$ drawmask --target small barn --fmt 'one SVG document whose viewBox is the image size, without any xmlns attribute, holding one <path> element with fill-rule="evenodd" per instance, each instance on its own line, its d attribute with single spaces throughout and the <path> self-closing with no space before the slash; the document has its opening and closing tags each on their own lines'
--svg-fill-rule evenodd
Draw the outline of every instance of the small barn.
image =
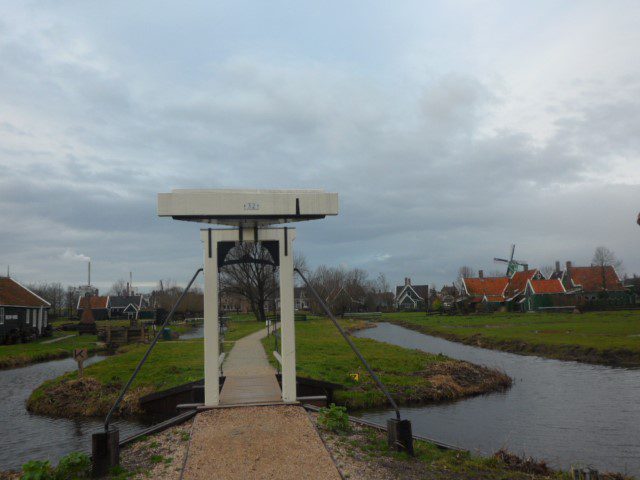
<svg viewBox="0 0 640 480">
<path fill-rule="evenodd" d="M 484 277 L 483 273 L 481 270 L 478 277 L 462 279 L 463 290 L 469 307 L 478 310 L 483 309 L 494 310 L 504 306 L 507 300 L 506 293 L 510 281 L 510 277 Z"/>
<path fill-rule="evenodd" d="M 110 312 L 111 318 L 123 318 L 138 319 L 138 312 L 142 309 L 143 295 L 131 295 L 129 296 L 112 296 L 108 297 L 109 301 L 108 306 Z"/>
<path fill-rule="evenodd" d="M 428 304 L 429 294 L 429 285 L 412 285 L 411 278 L 406 277 L 403 285 L 396 286 L 396 293 L 394 301 L 395 307 L 399 310 L 424 310 Z"/>
<path fill-rule="evenodd" d="M 18 341 L 27 341 L 39 336 L 48 335 L 51 330 L 48 323 L 48 310 L 51 304 L 15 280 L 9 277 L 0 277 L 0 343 L 14 343 Z"/>
<path fill-rule="evenodd" d="M 524 298 L 526 289 L 529 281 L 534 280 L 540 280 L 545 278 L 538 269 L 525 269 L 527 270 L 517 271 L 512 274 L 505 292 L 505 296 L 507 300 L 516 303 Z"/>
<path fill-rule="evenodd" d="M 534 311 L 555 308 L 563 306 L 566 302 L 566 290 L 560 279 L 532 279 L 527 282 L 525 293 L 525 299 L 523 303 L 524 310 L 529 311 Z"/>
<path fill-rule="evenodd" d="M 85 308 L 90 308 L 92 315 L 95 320 L 105 320 L 110 317 L 109 304 L 109 296 L 91 296 L 87 295 L 79 298 L 77 308 L 78 316 L 82 319 Z"/>
<path fill-rule="evenodd" d="M 566 290 L 574 296 L 576 305 L 596 307 L 625 306 L 635 304 L 635 296 L 623 284 L 613 266 L 573 266 L 571 262 L 566 262 L 566 270 L 554 272 L 552 278 L 560 278 Z"/>
</svg>

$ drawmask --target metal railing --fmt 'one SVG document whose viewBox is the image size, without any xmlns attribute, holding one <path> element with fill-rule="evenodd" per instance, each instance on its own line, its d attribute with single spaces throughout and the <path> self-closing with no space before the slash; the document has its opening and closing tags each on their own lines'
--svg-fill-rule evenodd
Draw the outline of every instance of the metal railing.
<svg viewBox="0 0 640 480">
<path fill-rule="evenodd" d="M 108 432 L 111 419 L 140 370 L 143 365 L 146 361 L 162 334 L 164 329 L 172 318 L 184 297 L 188 292 L 197 277 L 203 270 L 203 268 L 199 268 L 195 273 L 167 316 L 150 345 L 129 379 L 122 389 L 118 397 L 105 418 L 104 427 L 106 432 Z"/>
<path fill-rule="evenodd" d="M 340 325 L 335 317 L 317 292 L 298 268 L 294 268 L 295 272 L 299 275 L 311 292 L 319 304 L 332 321 L 342 336 L 363 364 L 373 379 L 377 386 L 383 393 L 395 411 L 397 420 L 401 419 L 399 408 L 386 388 L 380 379 L 360 352 L 344 330 Z"/>
</svg>

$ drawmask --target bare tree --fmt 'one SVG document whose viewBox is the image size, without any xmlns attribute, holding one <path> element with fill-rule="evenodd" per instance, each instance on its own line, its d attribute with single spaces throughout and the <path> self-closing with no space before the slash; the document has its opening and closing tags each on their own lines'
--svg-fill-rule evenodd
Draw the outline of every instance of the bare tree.
<svg viewBox="0 0 640 480">
<path fill-rule="evenodd" d="M 539 270 L 544 276 L 545 278 L 549 279 L 551 276 L 555 271 L 555 266 L 551 265 L 545 265 L 541 267 L 540 266 Z"/>
<path fill-rule="evenodd" d="M 65 292 L 61 283 L 49 283 L 31 284 L 26 286 L 32 291 L 45 300 L 50 303 L 50 314 L 55 317 L 60 314 L 63 307 Z"/>
<path fill-rule="evenodd" d="M 110 296 L 111 295 L 121 295 L 127 288 L 127 284 L 126 280 L 125 280 L 121 278 L 121 279 L 116 280 L 109 291 Z"/>
<path fill-rule="evenodd" d="M 621 267 L 622 263 L 616 256 L 614 252 L 603 246 L 598 246 L 595 250 L 592 260 L 592 264 L 601 268 L 602 286 L 603 290 L 607 291 L 607 282 L 606 275 L 607 267 L 611 267 L 618 269 Z"/>
<path fill-rule="evenodd" d="M 249 302 L 250 308 L 257 320 L 262 321 L 266 320 L 266 303 L 274 298 L 277 291 L 276 267 L 272 264 L 271 254 L 258 243 L 247 242 L 238 245 L 231 250 L 225 259 L 234 263 L 225 266 L 221 269 L 220 284 L 220 293 L 238 294 L 243 297 Z"/>
<path fill-rule="evenodd" d="M 393 304 L 394 294 L 391 290 L 391 287 L 384 273 L 381 272 L 371 284 L 375 303 L 373 310 L 379 310 L 383 308 L 390 308 Z"/>
<path fill-rule="evenodd" d="M 67 310 L 68 317 L 72 317 L 77 306 L 79 298 L 79 294 L 77 290 L 72 287 L 68 287 L 65 294 L 64 299 L 64 306 Z"/>
<path fill-rule="evenodd" d="M 459 279 L 464 278 L 469 278 L 477 276 L 474 269 L 468 266 L 461 266 L 458 271 L 458 277 Z"/>
<path fill-rule="evenodd" d="M 460 291 L 464 288 L 462 282 L 462 278 L 471 278 L 476 276 L 475 271 L 471 267 L 467 266 L 461 266 L 458 271 L 458 275 L 455 284 L 455 285 Z"/>
<path fill-rule="evenodd" d="M 309 269 L 306 258 L 304 254 L 300 252 L 295 252 L 294 255 L 294 268 L 300 270 L 306 277 L 306 275 L 309 271 Z"/>
</svg>

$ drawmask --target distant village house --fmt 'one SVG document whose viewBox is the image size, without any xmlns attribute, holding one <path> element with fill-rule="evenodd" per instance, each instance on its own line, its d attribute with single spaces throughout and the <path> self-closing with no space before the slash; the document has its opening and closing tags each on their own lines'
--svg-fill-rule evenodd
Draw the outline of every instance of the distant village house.
<svg viewBox="0 0 640 480">
<path fill-rule="evenodd" d="M 35 337 L 47 334 L 50 330 L 48 322 L 48 316 L 50 303 L 45 300 L 15 280 L 9 277 L 0 277 L 0 343 L 20 341 L 25 341 Z"/>
<path fill-rule="evenodd" d="M 423 310 L 428 306 L 429 292 L 429 285 L 412 285 L 410 278 L 406 277 L 405 276 L 404 285 L 396 286 L 396 293 L 394 303 L 397 310 Z"/>
</svg>

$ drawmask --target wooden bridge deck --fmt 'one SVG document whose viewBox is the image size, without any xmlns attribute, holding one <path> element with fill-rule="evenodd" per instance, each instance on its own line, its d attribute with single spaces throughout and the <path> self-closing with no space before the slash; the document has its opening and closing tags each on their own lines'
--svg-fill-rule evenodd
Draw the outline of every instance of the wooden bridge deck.
<svg viewBox="0 0 640 480">
<path fill-rule="evenodd" d="M 246 376 L 227 376 L 220 395 L 220 405 L 231 405 L 261 403 L 276 403 L 281 402 L 281 390 L 274 374 L 270 375 Z"/>
<path fill-rule="evenodd" d="M 282 396 L 280 387 L 276 379 L 276 371 L 269 363 L 261 343 L 262 338 L 266 337 L 267 331 L 265 329 L 249 335 L 237 341 L 226 359 L 223 368 L 226 378 L 220 396 L 220 406 L 230 405 L 264 403 L 280 403 Z"/>
</svg>

